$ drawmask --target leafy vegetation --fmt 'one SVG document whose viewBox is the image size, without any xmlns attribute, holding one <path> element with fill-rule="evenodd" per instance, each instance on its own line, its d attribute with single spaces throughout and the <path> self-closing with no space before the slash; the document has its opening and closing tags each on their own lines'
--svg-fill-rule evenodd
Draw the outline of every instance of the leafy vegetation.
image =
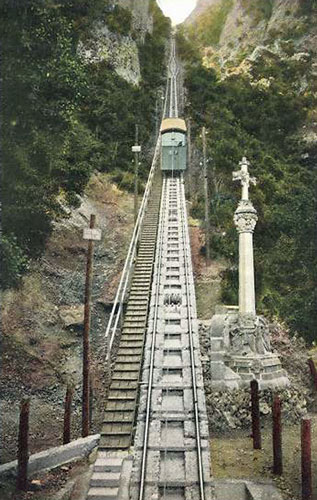
<svg viewBox="0 0 317 500">
<path fill-rule="evenodd" d="M 315 0 L 300 0 L 299 7 L 299 11 L 302 15 L 306 15 L 309 16 L 313 11 L 313 10 L 317 8 Z"/>
<path fill-rule="evenodd" d="M 106 23 L 110 31 L 116 32 L 123 35 L 129 35 L 131 31 L 132 25 L 132 15 L 130 11 L 118 5 L 111 5 L 107 14 L 105 18 Z"/>
<path fill-rule="evenodd" d="M 298 131 L 306 119 L 308 109 L 312 106 L 312 97 L 308 94 L 299 94 L 289 82 L 296 79 L 296 65 L 291 62 L 283 63 L 278 60 L 261 60 L 252 67 L 251 74 L 233 74 L 222 81 L 213 70 L 204 68 L 188 51 L 187 56 L 187 68 L 186 85 L 189 95 L 188 113 L 193 119 L 192 129 L 196 148 L 201 151 L 201 127 L 206 125 L 207 131 L 211 226 L 211 250 L 214 256 L 225 256 L 231 264 L 223 277 L 223 300 L 227 303 L 238 303 L 238 236 L 233 224 L 233 214 L 241 195 L 241 187 L 232 182 L 232 172 L 238 170 L 238 163 L 245 154 L 251 162 L 251 172 L 258 180 L 257 186 L 252 188 L 252 200 L 258 212 L 259 219 L 255 233 L 256 291 L 259 311 L 280 317 L 287 322 L 294 332 L 296 330 L 312 341 L 316 334 L 317 310 L 316 276 L 317 264 L 316 217 L 317 209 L 317 171 L 315 166 L 316 150 L 301 141 Z M 193 216 L 204 218 L 204 203 L 201 189 L 197 189 L 193 199 Z M 178 38 L 184 55 L 189 42 Z"/>
<path fill-rule="evenodd" d="M 269 20 L 272 15 L 274 0 L 264 0 L 266 1 L 258 0 L 242 0 L 241 4 L 243 8 L 247 11 L 247 13 L 253 17 L 256 23 L 260 22 L 262 19 Z"/>
<path fill-rule="evenodd" d="M 233 0 L 224 0 L 220 3 L 212 6 L 205 10 L 193 25 L 188 27 L 191 38 L 194 42 L 198 42 L 205 46 L 218 44 L 222 30 L 228 15 L 233 5 Z"/>
<path fill-rule="evenodd" d="M 3 134 L 3 215 L 2 219 L 4 235 L 2 254 L 4 261 L 4 287 L 16 285 L 26 266 L 27 258 L 41 256 L 55 220 L 66 215 L 65 207 L 76 207 L 93 170 L 115 172 L 125 187 L 130 185 L 128 172 L 132 170 L 131 157 L 135 123 L 140 123 L 140 137 L 143 144 L 148 143 L 155 124 L 155 104 L 158 88 L 164 80 L 165 42 L 169 32 L 169 26 L 157 7 L 152 6 L 154 21 L 154 31 L 140 47 L 143 56 L 141 86 L 137 88 L 120 78 L 106 62 L 87 63 L 80 57 L 77 46 L 88 38 L 96 23 L 106 19 L 109 28 L 120 34 L 128 35 L 132 28 L 131 13 L 107 0 L 84 1 L 30 0 L 23 2 L 4 0 L 0 7 L 0 28 L 4 47 L 2 64 L 3 88 L 2 130 Z"/>
</svg>

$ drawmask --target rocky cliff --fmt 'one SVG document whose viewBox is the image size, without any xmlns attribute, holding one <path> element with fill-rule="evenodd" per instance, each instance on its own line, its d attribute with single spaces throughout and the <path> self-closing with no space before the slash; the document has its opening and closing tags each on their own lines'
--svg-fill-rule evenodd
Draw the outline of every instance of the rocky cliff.
<svg viewBox="0 0 317 500">
<path fill-rule="evenodd" d="M 300 93 L 309 93 L 314 99 L 317 91 L 316 79 L 317 73 L 317 35 L 316 31 L 317 11 L 317 3 L 313 0 L 268 0 L 264 2 L 260 0 L 198 0 L 197 6 L 191 15 L 185 22 L 189 33 L 195 33 L 195 39 L 200 48 L 205 67 L 213 67 L 225 77 L 232 73 L 249 75 L 250 79 L 254 79 L 253 68 L 257 65 L 288 65 L 290 74 L 290 84 Z M 317 111 L 312 109 L 309 115 L 309 125 L 305 132 L 305 138 L 311 143 L 317 140 Z M 268 75 L 267 81 L 255 82 L 253 84 L 270 85 L 272 75 Z"/>
<path fill-rule="evenodd" d="M 138 44 L 143 43 L 147 32 L 152 32 L 153 22 L 150 0 L 119 0 L 108 8 L 110 12 L 120 8 L 115 14 L 117 18 L 116 22 L 121 25 L 121 29 L 115 31 L 106 18 L 98 23 L 88 39 L 84 43 L 80 45 L 80 52 L 84 58 L 89 62 L 99 62 L 104 61 L 108 63 L 118 75 L 130 83 L 137 85 L 140 83 L 141 77 Z M 117 17 L 118 13 L 126 11 L 126 14 L 122 20 Z M 127 24 L 126 29 L 123 23 Z M 129 17 L 128 12 L 130 13 L 131 17 Z"/>
</svg>

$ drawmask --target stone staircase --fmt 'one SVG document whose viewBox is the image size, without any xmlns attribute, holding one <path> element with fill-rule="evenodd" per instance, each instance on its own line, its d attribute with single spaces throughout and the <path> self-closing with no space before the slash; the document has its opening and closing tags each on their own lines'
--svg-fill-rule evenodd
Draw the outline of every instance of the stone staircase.
<svg viewBox="0 0 317 500">
<path fill-rule="evenodd" d="M 87 500 L 117 500 L 120 498 L 121 482 L 121 476 L 123 468 L 123 463 L 128 454 L 126 453 L 118 455 L 116 454 L 111 454 L 107 452 L 99 451 L 94 466 L 92 476 L 90 482 L 90 486 L 87 497 Z M 123 492 L 121 496 L 122 500 L 124 497 Z"/>
</svg>

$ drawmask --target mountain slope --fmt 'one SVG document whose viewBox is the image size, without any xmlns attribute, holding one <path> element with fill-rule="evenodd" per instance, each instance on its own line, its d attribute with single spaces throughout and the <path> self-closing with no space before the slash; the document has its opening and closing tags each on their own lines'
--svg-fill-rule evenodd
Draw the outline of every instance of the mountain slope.
<svg viewBox="0 0 317 500">
<path fill-rule="evenodd" d="M 211 249 L 214 257 L 226 257 L 231 262 L 223 277 L 222 297 L 225 303 L 237 303 L 237 265 L 238 259 L 237 236 L 232 219 L 239 197 L 239 188 L 232 185 L 232 171 L 236 170 L 241 157 L 246 154 L 251 162 L 251 170 L 259 182 L 250 194 L 260 216 L 255 235 L 256 269 L 256 286 L 258 310 L 287 322 L 289 326 L 309 340 L 316 339 L 317 309 L 317 297 L 315 284 L 317 280 L 317 243 L 316 239 L 317 189 L 317 162 L 316 59 L 317 47 L 315 30 L 317 13 L 315 3 L 280 0 L 268 2 L 241 0 L 222 0 L 206 7 L 199 13 L 202 2 L 198 3 L 198 13 L 179 30 L 179 49 L 187 67 L 188 113 L 193 119 L 194 156 L 194 176 L 200 176 L 201 141 L 200 131 L 203 124 L 207 127 L 210 203 L 210 213 L 212 226 Z M 193 202 L 193 215 L 203 218 L 202 180 L 194 189 Z"/>
</svg>

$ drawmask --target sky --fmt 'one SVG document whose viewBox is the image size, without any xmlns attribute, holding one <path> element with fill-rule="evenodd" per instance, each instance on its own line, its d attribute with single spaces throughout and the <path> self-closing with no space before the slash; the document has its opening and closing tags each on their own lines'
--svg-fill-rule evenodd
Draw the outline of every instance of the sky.
<svg viewBox="0 0 317 500">
<path fill-rule="evenodd" d="M 171 18 L 174 25 L 183 22 L 188 16 L 192 11 L 196 5 L 197 0 L 157 0 L 158 4 L 161 8 L 163 12 L 166 16 Z"/>
</svg>

